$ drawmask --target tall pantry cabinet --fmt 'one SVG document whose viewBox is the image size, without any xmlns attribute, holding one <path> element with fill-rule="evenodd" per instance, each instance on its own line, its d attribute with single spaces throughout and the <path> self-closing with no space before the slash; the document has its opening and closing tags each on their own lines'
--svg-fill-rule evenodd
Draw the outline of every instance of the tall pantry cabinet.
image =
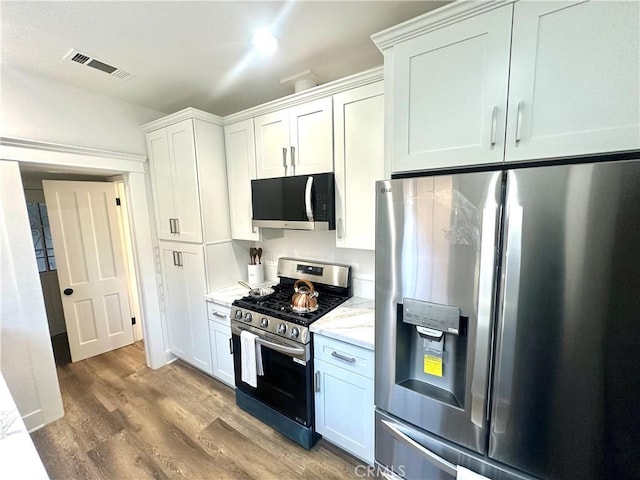
<svg viewBox="0 0 640 480">
<path fill-rule="evenodd" d="M 146 136 L 158 242 L 158 261 L 161 272 L 161 294 L 165 315 L 166 347 L 169 352 L 207 373 L 212 374 L 212 360 L 207 312 L 204 297 L 208 290 L 229 282 L 217 278 L 218 271 L 207 271 L 207 256 L 219 258 L 219 253 L 231 251 L 231 241 L 222 121 L 220 117 L 189 108 L 143 126 Z"/>
</svg>

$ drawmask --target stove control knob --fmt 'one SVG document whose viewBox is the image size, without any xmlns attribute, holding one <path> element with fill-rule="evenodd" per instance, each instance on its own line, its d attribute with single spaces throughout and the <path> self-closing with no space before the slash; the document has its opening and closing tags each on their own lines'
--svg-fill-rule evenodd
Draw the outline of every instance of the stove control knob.
<svg viewBox="0 0 640 480">
<path fill-rule="evenodd" d="M 277 331 L 278 333 L 282 335 L 283 335 L 286 333 L 287 327 L 284 323 L 282 323 L 278 326 Z"/>
<path fill-rule="evenodd" d="M 252 314 L 247 312 L 244 316 L 244 320 L 246 323 L 250 323 L 252 320 Z"/>
<path fill-rule="evenodd" d="M 235 319 L 240 320 L 242 319 L 243 315 L 242 311 L 238 309 L 238 310 L 235 311 Z"/>
<path fill-rule="evenodd" d="M 269 324 L 269 320 L 268 319 L 263 317 L 261 320 L 260 326 L 263 328 L 267 328 Z"/>
<path fill-rule="evenodd" d="M 300 333 L 298 328 L 297 327 L 293 327 L 290 333 L 290 337 L 294 339 L 297 338 L 298 338 L 299 334 Z"/>
</svg>

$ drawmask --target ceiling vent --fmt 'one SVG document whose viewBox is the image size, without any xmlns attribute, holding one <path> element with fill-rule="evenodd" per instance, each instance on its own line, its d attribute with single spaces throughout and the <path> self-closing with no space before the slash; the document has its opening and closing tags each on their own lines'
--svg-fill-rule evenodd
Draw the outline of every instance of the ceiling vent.
<svg viewBox="0 0 640 480">
<path fill-rule="evenodd" d="M 64 59 L 99 70 L 111 76 L 113 76 L 123 80 L 128 80 L 133 78 L 133 74 L 122 69 L 113 66 L 99 60 L 85 53 L 80 52 L 76 49 L 72 49 L 62 58 Z"/>
</svg>

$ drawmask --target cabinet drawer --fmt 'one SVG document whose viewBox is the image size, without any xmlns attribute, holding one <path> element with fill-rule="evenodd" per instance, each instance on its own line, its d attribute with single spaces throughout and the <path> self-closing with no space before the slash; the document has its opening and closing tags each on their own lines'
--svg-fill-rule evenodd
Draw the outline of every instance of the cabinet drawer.
<svg viewBox="0 0 640 480">
<path fill-rule="evenodd" d="M 207 301 L 207 315 L 209 320 L 225 324 L 225 325 L 230 326 L 230 309 L 227 307 L 213 303 L 214 302 Z"/>
<path fill-rule="evenodd" d="M 333 339 L 322 335 L 314 334 L 314 357 L 328 363 L 364 376 L 371 379 L 374 379 L 374 352 L 370 350 L 338 340 Z"/>
</svg>

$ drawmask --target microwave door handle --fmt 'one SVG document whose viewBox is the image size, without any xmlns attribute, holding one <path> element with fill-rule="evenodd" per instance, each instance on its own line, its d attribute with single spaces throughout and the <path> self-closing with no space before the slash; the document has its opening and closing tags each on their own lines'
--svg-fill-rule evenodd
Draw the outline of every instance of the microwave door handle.
<svg viewBox="0 0 640 480">
<path fill-rule="evenodd" d="M 314 222 L 314 215 L 312 201 L 313 176 L 309 176 L 306 183 L 305 194 L 305 202 L 306 214 L 309 222 Z"/>
<path fill-rule="evenodd" d="M 385 420 L 381 420 L 382 425 L 386 428 L 393 437 L 400 442 L 412 447 L 420 453 L 424 459 L 446 473 L 455 477 L 457 474 L 457 467 L 452 463 L 439 456 L 418 443 L 407 435 L 400 431 L 398 427 L 390 422 Z"/>
</svg>

